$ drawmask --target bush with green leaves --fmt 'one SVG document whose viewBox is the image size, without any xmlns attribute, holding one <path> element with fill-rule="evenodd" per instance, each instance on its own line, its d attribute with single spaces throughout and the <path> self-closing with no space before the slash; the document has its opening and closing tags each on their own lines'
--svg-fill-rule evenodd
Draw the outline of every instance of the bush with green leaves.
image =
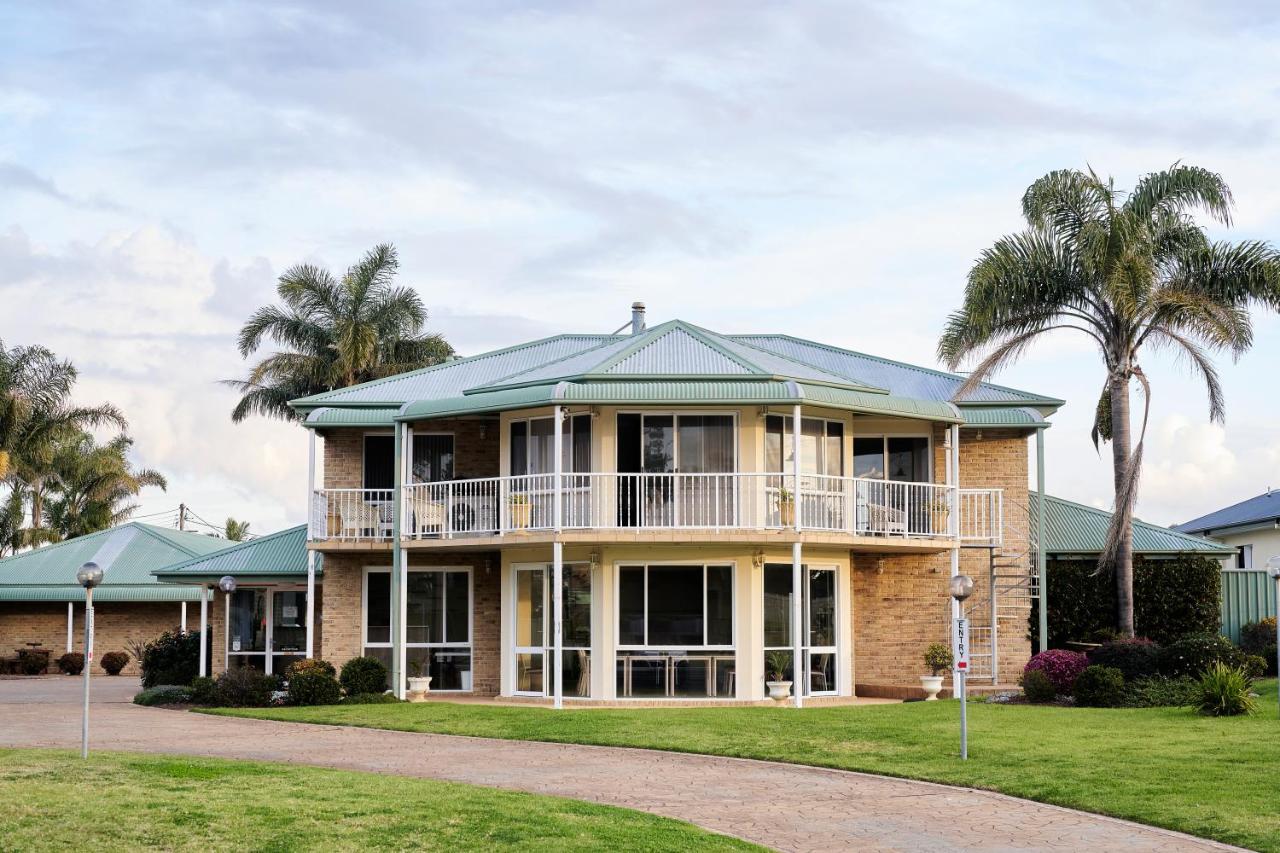
<svg viewBox="0 0 1280 853">
<path fill-rule="evenodd" d="M 929 645 L 923 655 L 923 662 L 930 670 L 932 676 L 939 676 L 951 668 L 953 664 L 953 654 L 950 648 L 940 642 Z"/>
<path fill-rule="evenodd" d="M 105 653 L 101 658 L 100 665 L 106 671 L 108 675 L 117 676 L 127 665 L 130 659 L 128 653 L 117 651 Z"/>
<path fill-rule="evenodd" d="M 205 676 L 198 676 L 192 680 L 190 687 L 192 704 L 213 706 L 218 704 L 218 691 L 216 679 Z"/>
<path fill-rule="evenodd" d="M 1242 626 L 1240 633 L 1240 647 L 1245 653 L 1262 657 L 1266 662 L 1266 675 L 1275 677 L 1277 661 L 1276 618 L 1273 616 Z"/>
<path fill-rule="evenodd" d="M 69 652 L 60 656 L 57 660 L 57 665 L 60 672 L 70 675 L 80 675 L 83 671 L 85 660 L 83 653 L 73 652 Z"/>
<path fill-rule="evenodd" d="M 1076 679 L 1073 689 L 1073 696 L 1077 705 L 1088 707 L 1100 707 L 1104 708 L 1117 707 L 1125 702 L 1125 681 L 1122 671 L 1113 667 L 1092 665 L 1085 668 Z"/>
<path fill-rule="evenodd" d="M 295 662 L 286 670 L 287 700 L 289 704 L 301 706 L 337 704 L 341 697 L 341 688 L 334 674 L 335 668 L 323 660 L 313 659 Z"/>
<path fill-rule="evenodd" d="M 1090 664 L 1112 667 L 1121 671 L 1127 681 L 1155 676 L 1159 671 L 1159 660 L 1160 646 L 1147 638 L 1117 638 L 1104 643 L 1087 653 Z"/>
<path fill-rule="evenodd" d="M 199 672 L 200 634 L 196 632 L 167 631 L 143 645 L 139 661 L 143 688 L 159 685 L 190 685 Z"/>
<path fill-rule="evenodd" d="M 187 704 L 192 701 L 192 691 L 190 687 L 175 685 L 159 685 L 145 689 L 134 696 L 132 703 L 145 706 Z"/>
<path fill-rule="evenodd" d="M 272 704 L 273 693 L 279 689 L 280 683 L 278 678 L 247 667 L 226 670 L 216 678 L 215 705 L 223 707 L 265 707 Z"/>
<path fill-rule="evenodd" d="M 1159 667 L 1161 674 L 1172 677 L 1183 676 L 1198 677 L 1217 662 L 1230 667 L 1242 668 L 1246 666 L 1246 656 L 1226 638 L 1216 633 L 1203 633 L 1185 637 L 1164 647 L 1160 652 Z"/>
<path fill-rule="evenodd" d="M 1047 703 L 1055 700 L 1057 692 L 1053 683 L 1049 677 L 1044 671 L 1037 669 L 1025 671 L 1021 679 L 1021 684 L 1026 699 L 1033 703 Z"/>
<path fill-rule="evenodd" d="M 392 694 L 383 692 L 384 693 L 367 693 L 350 695 L 341 699 L 341 704 L 360 705 L 385 704 L 397 704 L 403 702 Z"/>
<path fill-rule="evenodd" d="M 342 667 L 339 680 L 344 693 L 349 696 L 371 693 L 379 693 L 387 690 L 388 680 L 387 668 L 378 659 L 371 657 L 359 657 L 348 660 Z"/>
<path fill-rule="evenodd" d="M 1152 677 L 1140 678 L 1126 684 L 1123 706 L 1136 708 L 1159 707 L 1183 707 L 1195 705 L 1198 701 L 1199 689 L 1199 680 L 1186 676 L 1172 678 L 1158 675 Z"/>
<path fill-rule="evenodd" d="M 17 650 L 17 666 L 20 673 L 27 675 L 37 675 L 45 673 L 48 669 L 50 651 L 42 648 L 25 648 Z"/>
<path fill-rule="evenodd" d="M 1135 626 L 1138 633 L 1163 646 L 1189 634 L 1216 632 L 1219 628 L 1221 588 L 1221 564 L 1217 560 L 1201 556 L 1188 555 L 1172 559 L 1155 560 L 1134 557 L 1134 594 Z M 1072 641 L 1102 642 L 1104 637 L 1116 632 L 1116 587 L 1113 573 L 1099 570 L 1096 560 L 1051 560 L 1047 568 L 1050 647 L 1061 647 Z M 1029 623 L 1034 636 L 1037 615 L 1032 611 Z"/>
<path fill-rule="evenodd" d="M 285 674 L 286 680 L 297 674 L 315 672 L 319 672 L 336 678 L 337 671 L 333 664 L 318 658 L 305 658 L 291 663 L 286 669 Z"/>
<path fill-rule="evenodd" d="M 1215 661 L 1202 673 L 1198 686 L 1197 711 L 1208 716 L 1233 716 L 1256 713 L 1257 703 L 1252 694 L 1252 680 L 1244 669 Z"/>
</svg>

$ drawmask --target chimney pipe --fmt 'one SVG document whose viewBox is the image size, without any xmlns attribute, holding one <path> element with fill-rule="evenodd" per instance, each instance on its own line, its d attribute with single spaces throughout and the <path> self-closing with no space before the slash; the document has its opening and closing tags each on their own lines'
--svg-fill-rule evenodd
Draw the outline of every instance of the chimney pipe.
<svg viewBox="0 0 1280 853">
<path fill-rule="evenodd" d="M 645 331 L 646 327 L 645 320 L 645 303 L 637 301 L 631 305 L 632 311 L 631 332 L 634 336 Z"/>
</svg>

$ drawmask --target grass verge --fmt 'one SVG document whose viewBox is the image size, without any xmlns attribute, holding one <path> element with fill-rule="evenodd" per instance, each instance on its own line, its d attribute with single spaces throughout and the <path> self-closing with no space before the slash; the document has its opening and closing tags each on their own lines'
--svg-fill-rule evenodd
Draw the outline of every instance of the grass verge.
<svg viewBox="0 0 1280 853">
<path fill-rule="evenodd" d="M 1252 717 L 1202 718 L 1187 709 L 1091 709 L 1020 705 L 970 704 L 970 761 L 958 761 L 958 710 L 955 701 L 795 710 L 747 707 L 680 709 L 586 709 L 561 712 L 539 708 L 440 703 L 259 709 L 220 709 L 209 713 L 282 720 L 485 737 L 650 748 L 781 761 L 869 772 L 983 788 L 1030 799 L 1120 817 L 1261 850 L 1280 851 L 1280 728 L 1276 707 L 1276 680 L 1259 683 L 1261 713 Z"/>
<path fill-rule="evenodd" d="M 115 753 L 92 754 L 86 762 L 73 752 L 0 749 L 0 850 L 181 850 L 238 849 L 280 851 L 323 849 L 403 849 L 456 850 L 533 849 L 582 850 L 616 849 L 658 851 L 761 849 L 681 822 L 628 810 L 559 798 L 427 780 L 259 762 Z"/>
</svg>

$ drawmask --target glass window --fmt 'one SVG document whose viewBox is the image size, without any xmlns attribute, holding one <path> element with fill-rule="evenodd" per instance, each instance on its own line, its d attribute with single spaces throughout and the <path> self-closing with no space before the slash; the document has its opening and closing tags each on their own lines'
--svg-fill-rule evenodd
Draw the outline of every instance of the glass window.
<svg viewBox="0 0 1280 853">
<path fill-rule="evenodd" d="M 436 482 L 454 479 L 454 436 L 450 434 L 415 434 L 412 439 L 413 461 L 413 478 L 415 482 Z"/>
<path fill-rule="evenodd" d="M 801 424 L 801 473 L 831 476 L 843 476 L 843 424 L 838 421 L 803 417 Z M 791 417 L 770 415 L 766 419 L 765 452 L 766 471 L 772 473 L 792 473 L 793 465 Z"/>
<path fill-rule="evenodd" d="M 517 618 L 517 628 L 516 645 L 522 647 L 544 647 L 545 625 L 543 570 L 530 570 L 522 569 L 517 571 L 517 591 L 516 596 Z"/>
<path fill-rule="evenodd" d="M 277 591 L 272 592 L 273 623 L 272 628 L 272 645 L 274 651 L 298 651 L 306 649 L 306 593 L 302 591 Z M 274 669 L 280 673 L 284 669 Z"/>
<path fill-rule="evenodd" d="M 928 453 L 928 439 L 924 437 L 889 437 L 887 441 L 888 479 L 906 482 L 927 482 L 929 478 Z"/>
<path fill-rule="evenodd" d="M 563 567 L 562 580 L 564 597 L 563 602 L 562 642 L 564 646 L 589 648 L 591 644 L 591 573 L 589 565 L 570 565 Z"/>
<path fill-rule="evenodd" d="M 828 569 L 810 569 L 809 574 L 809 597 L 807 602 L 809 625 L 809 647 L 830 647 L 836 645 L 835 628 L 836 613 L 835 590 L 835 571 Z"/>
<path fill-rule="evenodd" d="M 527 473 L 528 465 L 527 440 L 528 432 L 528 421 L 511 421 L 510 428 L 510 444 L 509 448 L 510 460 L 510 474 L 515 477 Z"/>
<path fill-rule="evenodd" d="M 641 567 L 622 567 L 619 572 L 619 644 L 624 645 L 645 645 L 644 623 L 645 603 L 645 569 Z"/>
<path fill-rule="evenodd" d="M 230 652 L 262 652 L 266 650 L 266 591 L 262 589 L 238 589 L 231 594 L 228 648 Z"/>
<path fill-rule="evenodd" d="M 825 469 L 824 473 L 828 476 L 844 476 L 843 453 L 844 444 L 843 439 L 843 423 L 836 421 L 826 421 L 825 449 L 824 454 Z"/>
<path fill-rule="evenodd" d="M 391 643 L 391 619 L 390 572 L 370 572 L 367 576 L 366 621 L 366 643 Z"/>
<path fill-rule="evenodd" d="M 883 437 L 854 437 L 854 477 L 878 479 L 885 479 L 884 441 Z"/>
<path fill-rule="evenodd" d="M 410 643 L 438 643 L 443 642 L 444 609 L 443 605 L 442 572 L 410 572 L 408 578 L 407 600 L 406 641 Z"/>
<path fill-rule="evenodd" d="M 685 565 L 681 566 L 626 566 L 619 569 L 619 644 L 626 646 L 731 646 L 733 642 L 733 567 L 729 565 L 708 566 Z"/>
<path fill-rule="evenodd" d="M 648 569 L 647 644 L 656 646 L 702 645 L 704 641 L 703 571 L 701 567 L 679 566 L 655 566 Z"/>
<path fill-rule="evenodd" d="M 551 418 L 540 418 L 529 421 L 529 468 L 527 473 L 532 474 L 554 473 L 554 425 Z"/>
<path fill-rule="evenodd" d="M 588 414 L 574 415 L 565 422 L 566 433 L 562 440 L 563 454 L 562 467 L 565 472 L 578 473 L 586 473 L 591 471 L 591 429 L 592 417 Z"/>
<path fill-rule="evenodd" d="M 363 488 L 370 490 L 389 490 L 394 488 L 395 444 L 394 435 L 365 435 L 364 439 Z"/>
<path fill-rule="evenodd" d="M 767 416 L 766 421 L 765 450 L 765 471 L 772 473 L 783 473 L 785 461 L 790 454 L 790 437 L 786 429 L 786 420 L 779 416 Z"/>
<path fill-rule="evenodd" d="M 670 416 L 647 416 L 643 418 L 642 437 L 642 464 L 644 472 L 653 473 L 670 472 L 674 470 L 674 418 Z"/>
<path fill-rule="evenodd" d="M 708 645 L 733 646 L 733 583 L 731 566 L 708 566 L 706 570 L 706 641 Z"/>
<path fill-rule="evenodd" d="M 780 564 L 766 564 L 764 571 L 764 644 L 766 648 L 791 646 L 792 566 Z"/>
<path fill-rule="evenodd" d="M 469 643 L 469 575 L 464 572 L 445 572 L 445 642 Z"/>
</svg>

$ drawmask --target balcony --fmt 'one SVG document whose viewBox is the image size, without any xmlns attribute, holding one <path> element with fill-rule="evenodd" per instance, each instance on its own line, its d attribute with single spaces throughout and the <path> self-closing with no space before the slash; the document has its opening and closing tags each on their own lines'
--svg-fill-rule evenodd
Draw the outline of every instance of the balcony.
<svg viewBox="0 0 1280 853">
<path fill-rule="evenodd" d="M 926 539 L 998 544 L 1002 535 L 1002 492 L 997 489 L 954 489 L 945 485 L 802 474 L 797 492 L 794 475 L 759 473 L 562 473 L 558 492 L 555 473 L 413 484 L 404 486 L 400 529 L 403 541 L 483 538 L 557 531 L 798 531 L 905 540 Z M 394 536 L 396 504 L 392 490 L 331 489 L 314 492 L 310 538 L 338 542 L 390 542 Z"/>
</svg>

